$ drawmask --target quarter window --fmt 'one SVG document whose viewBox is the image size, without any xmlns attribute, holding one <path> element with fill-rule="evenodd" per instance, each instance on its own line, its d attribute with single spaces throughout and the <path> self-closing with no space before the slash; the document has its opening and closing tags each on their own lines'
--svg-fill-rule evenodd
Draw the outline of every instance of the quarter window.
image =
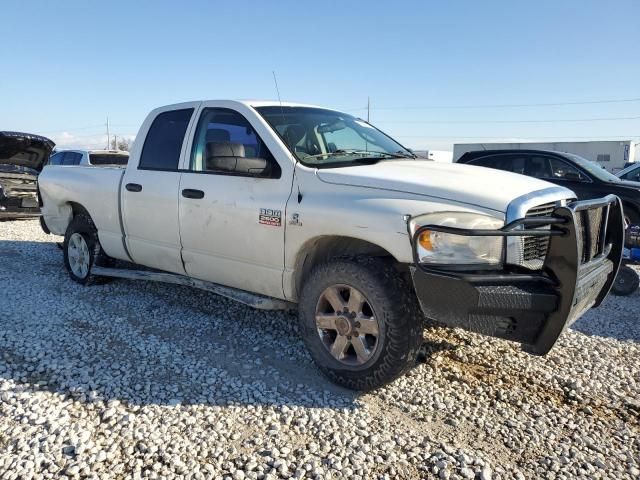
<svg viewBox="0 0 640 480">
<path fill-rule="evenodd" d="M 172 171 L 177 170 L 182 146 L 190 119 L 193 113 L 193 109 L 184 109 L 164 112 L 159 114 L 154 120 L 147 134 L 143 147 L 138 169 L 159 170 L 165 170 Z"/>
</svg>

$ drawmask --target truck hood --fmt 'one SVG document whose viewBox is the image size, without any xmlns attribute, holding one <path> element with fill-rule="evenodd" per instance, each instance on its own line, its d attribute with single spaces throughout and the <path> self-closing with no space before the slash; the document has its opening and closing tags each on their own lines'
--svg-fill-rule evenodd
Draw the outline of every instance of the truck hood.
<svg viewBox="0 0 640 480">
<path fill-rule="evenodd" d="M 17 173 L 26 169 L 32 170 L 28 173 L 39 173 L 48 159 L 55 145 L 53 141 L 45 137 L 27 133 L 0 131 L 0 163 L 3 171 L 11 171 Z"/>
<path fill-rule="evenodd" d="M 538 191 L 557 186 L 547 182 L 526 176 L 483 167 L 463 164 L 448 164 L 409 159 L 403 160 L 381 161 L 372 165 L 359 165 L 339 168 L 319 169 L 317 174 L 321 181 L 333 184 L 379 189 L 400 192 L 443 199 L 460 204 L 466 204 L 506 213 L 508 205 L 516 198 Z M 576 198 L 574 193 L 566 188 L 566 198 Z"/>
</svg>

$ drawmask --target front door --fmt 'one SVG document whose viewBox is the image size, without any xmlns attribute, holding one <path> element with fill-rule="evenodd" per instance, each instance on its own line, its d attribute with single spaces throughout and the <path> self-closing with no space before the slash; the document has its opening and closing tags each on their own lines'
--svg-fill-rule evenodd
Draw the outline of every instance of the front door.
<svg viewBox="0 0 640 480">
<path fill-rule="evenodd" d="M 282 169 L 247 118 L 234 109 L 210 107 L 201 110 L 189 155 L 189 161 L 181 176 L 179 203 L 179 212 L 183 262 L 188 276 L 274 297 L 283 297 L 282 278 L 284 267 L 285 209 L 292 183 L 289 169 Z"/>
</svg>

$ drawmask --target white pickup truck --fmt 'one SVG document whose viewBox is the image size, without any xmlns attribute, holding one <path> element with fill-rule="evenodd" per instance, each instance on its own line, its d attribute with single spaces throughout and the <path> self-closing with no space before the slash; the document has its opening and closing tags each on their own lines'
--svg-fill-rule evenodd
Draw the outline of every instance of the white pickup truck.
<svg viewBox="0 0 640 480">
<path fill-rule="evenodd" d="M 288 103 L 224 101 L 198 101 L 162 107 L 151 112 L 139 131 L 126 168 L 45 167 L 38 181 L 45 230 L 64 236 L 64 263 L 72 279 L 84 285 L 107 276 L 154 280 L 202 287 L 261 309 L 289 308 L 298 303 L 301 335 L 318 367 L 334 382 L 353 389 L 370 390 L 392 381 L 416 361 L 426 317 L 449 326 L 517 342 L 532 354 L 547 354 L 564 328 L 606 297 L 620 264 L 623 239 L 622 207 L 616 196 L 577 203 L 572 191 L 529 177 L 474 166 L 440 164 L 415 158 L 412 152 L 365 121 L 334 110 Z M 114 259 L 133 263 L 117 269 Z"/>
</svg>

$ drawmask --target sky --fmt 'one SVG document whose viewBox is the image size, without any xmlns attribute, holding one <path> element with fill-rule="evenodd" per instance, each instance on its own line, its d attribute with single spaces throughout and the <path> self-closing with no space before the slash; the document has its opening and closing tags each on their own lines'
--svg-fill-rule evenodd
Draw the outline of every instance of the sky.
<svg viewBox="0 0 640 480">
<path fill-rule="evenodd" d="M 282 100 L 309 103 L 339 109 L 366 119 L 369 97 L 371 122 L 413 149 L 451 150 L 454 143 L 465 142 L 625 139 L 640 141 L 640 0 L 518 1 L 312 1 L 162 1 L 67 1 L 3 0 L 1 12 L 0 47 L 0 129 L 44 134 L 63 147 L 101 148 L 106 142 L 106 120 L 108 116 L 112 134 L 133 139 L 146 114 L 156 106 L 196 99 L 277 99 L 272 72 L 276 73 Z"/>
</svg>

